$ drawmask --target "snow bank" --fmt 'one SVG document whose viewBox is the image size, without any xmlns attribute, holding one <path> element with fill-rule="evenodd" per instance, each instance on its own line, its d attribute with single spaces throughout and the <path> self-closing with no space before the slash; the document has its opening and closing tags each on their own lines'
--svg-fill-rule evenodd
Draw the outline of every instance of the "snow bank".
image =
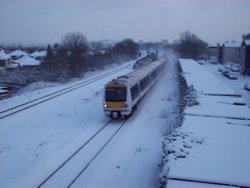
<svg viewBox="0 0 250 188">
<path fill-rule="evenodd" d="M 165 153 L 163 162 L 164 164 L 160 177 L 163 184 L 167 181 L 167 188 L 196 187 L 224 187 L 241 186 L 250 187 L 250 150 L 249 146 L 250 138 L 250 111 L 248 107 L 244 105 L 244 101 L 233 88 L 226 84 L 193 60 L 180 59 L 180 64 L 183 71 L 183 75 L 187 82 L 188 87 L 192 87 L 197 91 L 195 100 L 198 101 L 195 105 L 187 106 L 184 112 L 184 118 L 183 125 L 170 135 L 166 137 L 163 143 L 164 154 Z M 206 94 L 216 94 L 212 96 Z M 220 96 L 224 94 L 227 96 Z"/>
<path fill-rule="evenodd" d="M 186 80 L 188 85 L 194 85 L 196 90 L 200 92 L 202 94 L 219 94 L 230 95 L 234 95 L 238 94 L 235 90 L 228 85 L 223 83 L 220 79 L 213 75 L 209 72 L 201 65 L 190 59 L 180 59 L 181 67 L 183 72 L 183 76 L 184 76 Z"/>
<path fill-rule="evenodd" d="M 168 187 L 175 188 L 228 188 L 228 186 L 218 185 L 208 184 L 200 183 L 196 183 L 183 181 L 169 180 L 168 183 Z M 234 186 L 230 186 L 230 188 L 237 188 Z"/>
<path fill-rule="evenodd" d="M 195 117 L 186 116 L 182 129 L 183 132 L 192 132 L 192 134 L 201 136 L 204 140 L 204 143 L 201 141 L 202 147 L 194 144 L 191 145 L 193 151 L 190 151 L 190 155 L 187 160 L 183 160 L 175 161 L 175 165 L 170 170 L 168 176 L 169 179 L 175 178 L 216 183 L 221 184 L 227 184 L 245 186 L 250 186 L 250 164 L 249 160 L 250 156 L 249 144 L 250 136 L 250 128 L 246 126 L 241 126 L 233 124 L 228 124 L 231 120 L 219 118 Z"/>
</svg>

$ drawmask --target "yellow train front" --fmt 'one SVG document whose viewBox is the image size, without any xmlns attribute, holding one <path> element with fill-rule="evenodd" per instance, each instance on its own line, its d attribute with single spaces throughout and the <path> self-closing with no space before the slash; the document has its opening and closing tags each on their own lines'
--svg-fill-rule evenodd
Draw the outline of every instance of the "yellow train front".
<svg viewBox="0 0 250 188">
<path fill-rule="evenodd" d="M 109 82 L 105 87 L 105 93 L 104 111 L 106 115 L 112 118 L 116 118 L 121 117 L 123 118 L 131 114 L 131 110 L 129 106 L 130 100 L 130 92 L 128 92 L 128 86 L 120 81 L 116 80 Z"/>
<path fill-rule="evenodd" d="M 118 78 L 111 81 L 105 85 L 104 102 L 103 106 L 105 115 L 111 118 L 117 118 L 119 117 L 124 118 L 132 114 L 132 113 L 141 99 L 154 84 L 161 74 L 166 62 L 166 58 L 162 58 L 156 61 L 155 61 L 149 65 L 142 68 L 134 71 L 126 75 L 118 77 Z"/>
</svg>

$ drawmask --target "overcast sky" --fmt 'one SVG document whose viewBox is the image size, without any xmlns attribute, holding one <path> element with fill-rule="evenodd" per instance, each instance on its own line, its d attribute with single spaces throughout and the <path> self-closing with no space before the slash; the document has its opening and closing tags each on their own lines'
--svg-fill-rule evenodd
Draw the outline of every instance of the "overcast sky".
<svg viewBox="0 0 250 188">
<path fill-rule="evenodd" d="M 88 40 L 101 40 L 106 39 L 117 40 L 121 40 L 125 38 L 131 38 L 137 41 L 141 40 L 146 41 L 160 41 L 165 38 L 170 42 L 179 38 L 179 33 L 188 30 L 210 44 L 234 40 L 240 41 L 243 34 L 250 33 L 250 0 L 0 0 L 0 43 L 11 44 L 44 44 L 60 42 L 63 35 L 69 32 L 82 32 Z"/>
</svg>

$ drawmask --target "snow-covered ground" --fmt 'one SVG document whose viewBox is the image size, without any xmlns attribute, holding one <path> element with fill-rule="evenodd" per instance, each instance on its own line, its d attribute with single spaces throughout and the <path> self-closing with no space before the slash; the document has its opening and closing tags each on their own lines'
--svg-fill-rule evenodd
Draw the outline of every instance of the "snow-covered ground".
<svg viewBox="0 0 250 188">
<path fill-rule="evenodd" d="M 232 104 L 245 102 L 250 105 L 249 92 L 243 89 L 244 84 L 250 78 L 239 76 L 239 80 L 229 80 L 221 75 L 218 71 L 218 66 L 208 64 L 200 65 L 195 62 L 182 63 L 185 78 L 189 86 L 193 85 L 196 92 L 191 92 L 189 100 L 198 100 L 184 110 L 185 115 L 183 125 L 168 135 L 177 118 L 179 101 L 178 76 L 175 62 L 176 58 L 169 53 L 168 64 L 162 76 L 141 102 L 137 110 L 122 129 L 76 182 L 71 187 L 158 187 L 159 164 L 161 164 L 163 135 L 167 135 L 163 143 L 165 165 L 160 176 L 162 182 L 166 180 L 165 176 L 169 178 L 167 188 L 196 187 L 228 187 L 226 184 L 246 186 L 250 186 L 250 150 L 249 146 L 250 136 L 249 107 Z M 109 77 L 20 113 L 0 120 L 0 187 L 36 187 L 50 173 L 54 170 L 86 140 L 109 120 L 104 115 L 102 108 L 103 88 L 106 83 L 117 76 L 131 72 L 133 62 L 127 62 L 132 65 L 126 70 Z M 14 97 L 0 102 L 0 110 L 28 101 L 65 87 L 66 86 L 48 83 L 37 83 L 21 91 Z M 211 96 L 208 94 L 242 94 L 242 98 L 223 96 Z M 73 171 L 65 175 L 65 179 L 75 175 Z M 89 74 L 89 78 L 100 73 Z M 55 183 L 48 187 L 58 187 Z M 80 159 L 77 165 L 81 166 L 82 162 Z"/>
<path fill-rule="evenodd" d="M 234 89 L 234 91 L 241 94 L 243 99 L 246 103 L 249 108 L 250 108 L 250 92 L 244 89 L 244 85 L 248 82 L 250 83 L 250 76 L 244 76 L 239 73 L 240 72 L 235 72 L 235 74 L 237 77 L 237 79 L 235 80 L 231 80 L 221 74 L 222 73 L 218 71 L 220 67 L 224 67 L 226 65 L 216 65 L 206 62 L 203 65 L 203 67 L 210 71 L 210 72 L 222 81 L 228 85 L 232 88 Z"/>
<path fill-rule="evenodd" d="M 8 188 L 11 187 L 35 187 L 39 185 L 44 178 L 54 170 L 84 142 L 109 120 L 104 114 L 102 108 L 103 92 L 103 88 L 106 83 L 117 76 L 125 74 L 132 71 L 132 66 L 121 72 L 86 86 L 34 107 L 0 120 L 0 187 Z M 178 76 L 174 56 L 168 55 L 168 63 L 163 74 L 156 84 L 142 100 L 136 112 L 131 116 L 126 124 L 116 136 L 75 183 L 72 187 L 151 187 L 158 187 L 158 183 L 159 165 L 161 161 L 162 151 L 162 133 L 166 128 L 166 119 L 171 111 L 176 111 L 178 100 Z M 0 102 L 1 110 L 21 103 L 61 88 L 65 86 L 60 85 L 47 88 L 41 88 L 34 90 L 31 88 L 24 91 L 15 97 Z M 73 171 L 65 175 L 65 179 L 75 175 Z M 77 165 L 82 166 L 82 160 L 79 160 Z M 49 187 L 58 187 L 53 184 Z"/>
<path fill-rule="evenodd" d="M 181 59 L 180 62 L 183 72 L 185 78 L 189 87 L 193 86 L 196 91 L 186 99 L 198 101 L 193 105 L 191 105 L 184 110 L 184 118 L 182 127 L 178 128 L 171 134 L 165 137 L 164 145 L 164 164 L 160 178 L 164 183 L 167 179 L 167 188 L 210 187 L 250 187 L 250 149 L 249 145 L 250 139 L 250 110 L 248 106 L 236 105 L 234 104 L 245 102 L 249 105 L 249 96 L 244 94 L 242 98 L 237 96 L 227 96 L 230 95 L 245 93 L 243 87 L 245 81 L 249 81 L 249 77 L 239 77 L 238 81 L 231 80 L 227 80 L 217 73 L 218 69 L 215 65 L 200 65 L 193 60 Z"/>
<path fill-rule="evenodd" d="M 70 81 L 66 83 L 48 82 L 42 82 L 44 81 L 39 82 L 35 82 L 30 84 L 25 87 L 21 88 L 14 96 L 15 97 L 8 98 L 4 100 L 0 100 L 0 111 L 27 102 L 57 91 L 71 86 L 79 83 L 83 81 L 83 80 L 87 80 L 95 77 L 109 72 L 113 70 L 125 66 L 122 63 L 119 67 L 117 64 L 111 64 L 113 65 L 106 66 L 103 70 L 99 70 L 91 71 L 84 73 L 84 79 L 73 79 Z M 125 62 L 125 63 L 132 66 L 135 62 L 135 60 L 131 60 L 133 61 Z"/>
</svg>

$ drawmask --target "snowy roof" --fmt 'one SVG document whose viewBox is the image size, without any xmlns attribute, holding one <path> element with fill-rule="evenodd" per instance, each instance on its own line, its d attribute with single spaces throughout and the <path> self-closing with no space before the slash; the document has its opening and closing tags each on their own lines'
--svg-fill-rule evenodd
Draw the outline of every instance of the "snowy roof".
<svg viewBox="0 0 250 188">
<path fill-rule="evenodd" d="M 180 59 L 179 61 L 189 88 L 192 85 L 195 89 L 199 105 L 185 108 L 184 112 L 185 116 L 181 129 L 186 134 L 191 134 L 186 138 L 191 139 L 184 143 L 189 143 L 193 153 L 190 152 L 189 156 L 184 155 L 183 159 L 177 158 L 173 158 L 173 162 L 169 171 L 168 176 L 171 182 L 166 186 L 172 188 L 176 187 L 180 188 L 197 187 L 201 188 L 210 187 L 250 187 L 250 181 L 249 175 L 250 169 L 249 161 L 250 153 L 247 149 L 249 146 L 247 141 L 250 137 L 249 121 L 250 111 L 246 105 L 233 105 L 245 103 L 242 97 L 230 95 L 237 92 L 233 88 L 202 66 L 192 60 Z M 175 135 L 176 142 L 172 144 L 172 148 L 169 142 L 167 148 L 171 151 L 174 147 L 175 154 L 181 151 L 187 152 L 185 145 L 183 145 L 183 138 L 178 140 Z M 200 147 L 202 141 L 207 142 L 203 148 Z M 176 181 L 176 179 L 181 180 L 187 180 L 184 182 Z M 209 183 L 219 184 L 216 186 L 210 185 Z M 197 145 L 191 144 L 196 140 Z M 185 183 L 189 180 L 190 184 Z M 228 186 L 219 186 L 221 185 L 230 185 Z M 215 163 L 216 161 L 216 165 L 210 165 Z M 180 143 L 178 147 L 178 142 Z M 196 184 L 198 182 L 201 184 Z"/>
<path fill-rule="evenodd" d="M 237 48 L 241 46 L 241 43 L 237 42 L 225 42 L 224 45 L 224 47 L 235 48 Z"/>
<path fill-rule="evenodd" d="M 32 53 L 29 55 L 32 57 L 45 57 L 47 53 L 46 51 L 36 51 Z"/>
<path fill-rule="evenodd" d="M 6 60 L 12 58 L 2 50 L 0 52 L 0 60 Z"/>
<path fill-rule="evenodd" d="M 40 61 L 37 60 L 28 56 L 24 56 L 20 58 L 15 61 L 17 63 L 21 66 L 36 66 L 40 65 Z"/>
<path fill-rule="evenodd" d="M 16 56 L 29 55 L 25 52 L 20 50 L 16 50 L 12 52 L 11 51 L 10 56 Z"/>
<path fill-rule="evenodd" d="M 183 74 L 185 77 L 186 81 L 188 85 L 194 85 L 196 89 L 197 90 L 203 93 L 208 94 L 218 94 L 233 95 L 238 93 L 231 87 L 219 81 L 219 79 L 215 76 L 210 73 L 203 67 L 202 67 L 197 63 L 193 60 L 189 59 L 179 59 L 179 61 L 183 70 Z"/>
<path fill-rule="evenodd" d="M 250 46 L 250 39 L 246 40 L 245 40 L 242 42 L 246 44 L 246 46 Z"/>
<path fill-rule="evenodd" d="M 208 47 L 209 48 L 216 48 L 222 45 L 218 43 L 210 43 Z"/>
</svg>

